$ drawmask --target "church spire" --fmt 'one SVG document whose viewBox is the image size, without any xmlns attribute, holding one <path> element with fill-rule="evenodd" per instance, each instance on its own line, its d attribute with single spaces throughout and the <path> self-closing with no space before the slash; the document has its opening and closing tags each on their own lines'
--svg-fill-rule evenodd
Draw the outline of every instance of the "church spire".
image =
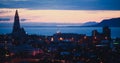
<svg viewBox="0 0 120 63">
<path fill-rule="evenodd" d="M 18 38 L 20 38 L 26 35 L 25 31 L 23 30 L 25 29 L 20 27 L 19 17 L 18 10 L 16 10 L 14 18 L 13 30 L 12 33 L 13 37 Z"/>
<path fill-rule="evenodd" d="M 15 15 L 16 16 L 18 16 L 18 10 L 16 10 Z"/>
<path fill-rule="evenodd" d="M 19 19 L 18 10 L 16 10 L 14 19 L 13 32 L 15 32 L 20 30 L 20 26 Z"/>
</svg>

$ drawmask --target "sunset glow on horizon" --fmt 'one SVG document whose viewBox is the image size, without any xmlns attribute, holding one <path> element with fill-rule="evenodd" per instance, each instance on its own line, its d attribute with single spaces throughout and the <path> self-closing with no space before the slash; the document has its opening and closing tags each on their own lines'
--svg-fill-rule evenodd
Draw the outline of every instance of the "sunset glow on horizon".
<svg viewBox="0 0 120 63">
<path fill-rule="evenodd" d="M 116 18 L 120 17 L 120 13 L 119 9 L 118 11 L 113 10 L 115 11 L 111 10 L 39 10 L 23 9 L 18 9 L 19 14 L 20 18 L 20 19 L 24 19 L 23 23 L 24 22 L 36 22 L 51 23 L 83 23 L 92 21 L 99 22 L 100 22 L 104 19 Z M 16 9 L 12 9 L 4 8 L 2 9 L 0 9 L 1 11 L 0 18 L 10 18 L 10 21 L 8 22 L 13 22 L 14 18 L 13 20 L 15 12 Z M 1 22 L 3 22 L 2 20 Z"/>
</svg>

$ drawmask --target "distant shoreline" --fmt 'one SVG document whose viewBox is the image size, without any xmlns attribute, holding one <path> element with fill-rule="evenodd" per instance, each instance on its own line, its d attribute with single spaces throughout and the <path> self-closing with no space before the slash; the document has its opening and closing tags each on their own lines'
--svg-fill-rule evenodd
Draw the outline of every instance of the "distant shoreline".
<svg viewBox="0 0 120 63">
<path fill-rule="evenodd" d="M 24 27 L 105 27 L 103 26 L 61 26 L 63 25 L 59 26 L 54 25 L 56 26 L 49 26 L 45 25 L 47 26 L 21 26 Z M 0 26 L 0 28 L 9 27 L 14 27 L 12 26 Z M 118 26 L 108 26 L 111 27 L 120 27 Z"/>
</svg>

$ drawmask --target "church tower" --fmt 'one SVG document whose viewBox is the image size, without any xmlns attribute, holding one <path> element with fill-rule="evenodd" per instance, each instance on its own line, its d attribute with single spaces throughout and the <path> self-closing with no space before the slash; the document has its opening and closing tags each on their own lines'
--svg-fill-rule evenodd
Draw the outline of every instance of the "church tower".
<svg viewBox="0 0 120 63">
<path fill-rule="evenodd" d="M 24 28 L 21 28 L 20 26 L 20 22 L 18 12 L 18 10 L 16 10 L 14 18 L 14 21 L 12 33 L 13 37 L 17 38 L 21 38 L 27 34 L 25 33 Z"/>
<path fill-rule="evenodd" d="M 13 29 L 13 33 L 20 31 L 20 24 L 19 19 L 18 10 L 16 10 L 14 18 L 14 22 Z"/>
</svg>

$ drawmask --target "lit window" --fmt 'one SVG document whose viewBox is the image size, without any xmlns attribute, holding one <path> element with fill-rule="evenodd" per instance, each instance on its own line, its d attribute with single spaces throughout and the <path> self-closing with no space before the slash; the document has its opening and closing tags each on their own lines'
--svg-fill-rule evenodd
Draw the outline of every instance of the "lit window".
<svg viewBox="0 0 120 63">
<path fill-rule="evenodd" d="M 95 39 L 97 39 L 96 35 L 94 38 Z"/>
<path fill-rule="evenodd" d="M 109 37 L 105 37 L 106 41 L 108 38 Z"/>
<path fill-rule="evenodd" d="M 58 39 L 62 41 L 64 39 L 61 37 Z"/>
<path fill-rule="evenodd" d="M 84 40 L 85 39 L 88 37 L 84 36 Z"/>
<path fill-rule="evenodd" d="M 54 38 L 52 36 L 51 41 L 54 41 Z"/>
</svg>

